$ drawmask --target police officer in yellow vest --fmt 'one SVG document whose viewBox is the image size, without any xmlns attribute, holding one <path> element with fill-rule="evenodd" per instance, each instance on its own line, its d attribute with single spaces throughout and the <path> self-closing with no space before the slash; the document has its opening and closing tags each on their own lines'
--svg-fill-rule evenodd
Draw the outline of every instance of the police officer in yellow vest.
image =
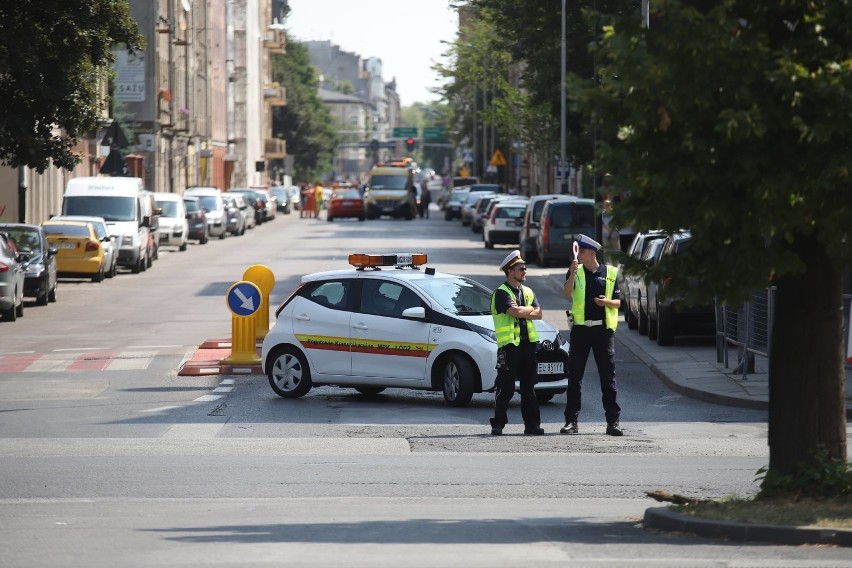
<svg viewBox="0 0 852 568">
<path fill-rule="evenodd" d="M 520 386 L 522 419 L 524 423 L 524 434 L 541 436 L 545 432 L 540 426 L 540 412 L 534 389 L 537 378 L 536 352 L 539 338 L 533 320 L 542 319 L 542 311 L 531 289 L 523 285 L 526 278 L 526 263 L 516 249 L 505 257 L 500 266 L 506 277 L 506 282 L 493 292 L 491 302 L 491 311 L 494 321 L 498 352 L 497 376 L 495 380 L 495 413 L 491 421 L 491 435 L 500 435 L 508 421 L 507 412 L 509 403 L 515 393 L 515 380 L 519 380 Z"/>
<path fill-rule="evenodd" d="M 578 434 L 578 417 L 581 407 L 581 386 L 589 353 L 593 353 L 599 374 L 602 399 L 607 425 L 606 434 L 613 436 L 622 436 L 623 432 L 619 426 L 620 408 L 616 400 L 617 392 L 615 377 L 614 334 L 618 321 L 621 293 L 616 281 L 617 267 L 599 263 L 597 253 L 601 247 L 599 243 L 583 234 L 577 240 L 579 247 L 577 259 L 572 262 L 564 283 L 563 294 L 566 298 L 574 298 L 570 314 L 573 320 L 570 339 L 569 381 L 565 413 L 566 425 L 559 430 L 564 434 Z"/>
</svg>

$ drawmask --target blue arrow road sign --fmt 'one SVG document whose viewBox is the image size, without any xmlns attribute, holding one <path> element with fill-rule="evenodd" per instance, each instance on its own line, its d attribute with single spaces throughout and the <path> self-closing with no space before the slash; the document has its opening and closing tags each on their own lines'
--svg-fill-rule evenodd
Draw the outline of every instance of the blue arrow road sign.
<svg viewBox="0 0 852 568">
<path fill-rule="evenodd" d="M 235 315 L 242 316 L 250 316 L 256 312 L 259 308 L 261 303 L 261 293 L 259 289 L 255 284 L 245 281 L 241 281 L 232 285 L 228 291 L 226 298 L 228 307 Z"/>
</svg>

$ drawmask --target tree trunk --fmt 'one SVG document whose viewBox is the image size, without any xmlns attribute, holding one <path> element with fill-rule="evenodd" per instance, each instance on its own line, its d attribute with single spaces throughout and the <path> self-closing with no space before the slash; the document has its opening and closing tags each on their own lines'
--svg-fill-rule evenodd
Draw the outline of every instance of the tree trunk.
<svg viewBox="0 0 852 568">
<path fill-rule="evenodd" d="M 823 446 L 833 458 L 846 460 L 845 374 L 842 333 L 842 272 L 834 265 L 814 238 L 800 240 L 792 247 L 806 265 L 806 270 L 799 274 L 778 279 L 769 366 L 769 469 L 778 474 L 791 475 L 799 464 L 812 462 L 811 451 Z"/>
</svg>

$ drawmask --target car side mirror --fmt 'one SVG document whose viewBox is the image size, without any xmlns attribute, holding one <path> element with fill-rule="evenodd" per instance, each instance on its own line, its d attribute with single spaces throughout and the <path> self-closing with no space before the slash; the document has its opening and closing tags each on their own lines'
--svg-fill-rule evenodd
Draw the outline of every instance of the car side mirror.
<svg viewBox="0 0 852 568">
<path fill-rule="evenodd" d="M 421 306 L 406 308 L 401 315 L 406 318 L 425 319 L 425 308 Z"/>
<path fill-rule="evenodd" d="M 154 211 L 154 215 L 162 215 L 163 210 L 161 209 L 163 208 L 155 208 Z"/>
<path fill-rule="evenodd" d="M 151 219 L 148 215 L 142 217 L 142 219 L 141 226 L 146 227 L 150 227 L 151 223 Z"/>
<path fill-rule="evenodd" d="M 47 251 L 49 257 L 50 256 L 54 256 L 58 253 L 58 249 L 55 247 L 49 247 Z"/>
<path fill-rule="evenodd" d="M 539 229 L 540 227 L 540 223 L 538 222 L 530 222 L 529 226 L 533 229 Z"/>
<path fill-rule="evenodd" d="M 17 257 L 17 261 L 22 264 L 29 262 L 30 258 L 30 254 L 26 253 L 20 253 Z"/>
</svg>

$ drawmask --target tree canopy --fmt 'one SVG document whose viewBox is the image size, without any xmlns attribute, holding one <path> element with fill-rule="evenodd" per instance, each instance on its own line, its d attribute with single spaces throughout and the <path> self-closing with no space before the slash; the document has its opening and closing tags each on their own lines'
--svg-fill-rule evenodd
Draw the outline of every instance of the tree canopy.
<svg viewBox="0 0 852 568">
<path fill-rule="evenodd" d="M 287 87 L 287 106 L 276 107 L 273 117 L 273 134 L 286 140 L 288 154 L 293 155 L 295 172 L 294 179 L 304 181 L 316 181 L 324 171 L 329 171 L 337 140 L 337 135 L 330 112 L 320 99 L 318 93 L 319 80 L 315 67 L 311 64 L 307 48 L 301 43 L 288 37 L 287 54 L 275 56 L 272 63 L 274 80 Z"/>
<path fill-rule="evenodd" d="M 51 164 L 71 170 L 79 159 L 72 151 L 79 138 L 96 128 L 98 118 L 105 105 L 98 89 L 105 81 L 109 66 L 113 60 L 112 47 L 123 42 L 130 50 L 137 51 L 143 47 L 143 40 L 126 0 L 21 0 L 0 3 L 0 20 L 4 24 L 0 36 L 0 162 L 11 167 L 26 166 L 42 172 Z"/>
<path fill-rule="evenodd" d="M 773 286 L 776 291 L 770 362 L 770 472 L 789 474 L 821 448 L 838 460 L 846 460 L 844 376 L 841 307 L 842 274 L 849 261 L 852 210 L 850 133 L 852 129 L 852 6 L 848 0 L 792 1 L 718 0 L 702 11 L 682 1 L 652 3 L 651 29 L 643 28 L 639 17 L 588 13 L 607 22 L 597 53 L 600 83 L 573 76 L 570 90 L 574 107 L 590 116 L 601 133 L 599 149 L 600 166 L 613 175 L 620 203 L 614 212 L 614 223 L 642 229 L 691 230 L 694 239 L 687 255 L 653 268 L 652 277 L 671 277 L 671 289 L 694 298 L 738 302 L 752 290 Z"/>
</svg>

